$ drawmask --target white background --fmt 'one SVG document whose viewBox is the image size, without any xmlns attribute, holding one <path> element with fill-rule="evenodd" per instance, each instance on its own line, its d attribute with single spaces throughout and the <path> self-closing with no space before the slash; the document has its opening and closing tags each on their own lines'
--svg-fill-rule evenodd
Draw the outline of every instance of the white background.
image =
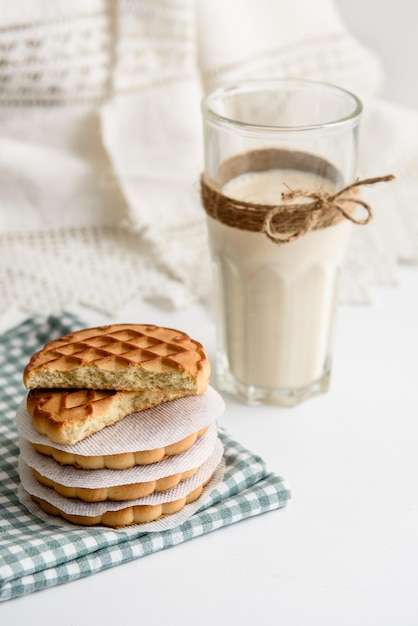
<svg viewBox="0 0 418 626">
<path fill-rule="evenodd" d="M 400 103 L 418 108 L 418 0 L 335 0 L 335 4 L 339 9 L 349 30 L 363 43 L 376 51 L 384 63 L 387 77 L 387 84 L 383 95 Z"/>
</svg>

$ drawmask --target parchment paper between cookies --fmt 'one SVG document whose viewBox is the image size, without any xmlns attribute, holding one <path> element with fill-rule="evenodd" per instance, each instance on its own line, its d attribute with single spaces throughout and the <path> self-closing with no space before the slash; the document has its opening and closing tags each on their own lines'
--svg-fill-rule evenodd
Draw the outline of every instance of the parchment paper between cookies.
<svg viewBox="0 0 418 626">
<path fill-rule="evenodd" d="M 102 469 L 94 470 L 81 469 L 68 465 L 61 465 L 51 458 L 37 452 L 28 441 L 20 438 L 19 443 L 21 457 L 27 465 L 36 470 L 44 476 L 64 486 L 89 488 L 90 489 L 123 485 L 153 481 L 165 477 L 191 470 L 204 464 L 213 453 L 217 442 L 217 425 L 212 424 L 207 433 L 195 442 L 191 448 L 183 453 L 146 466 L 136 466 L 123 470 Z"/>
</svg>

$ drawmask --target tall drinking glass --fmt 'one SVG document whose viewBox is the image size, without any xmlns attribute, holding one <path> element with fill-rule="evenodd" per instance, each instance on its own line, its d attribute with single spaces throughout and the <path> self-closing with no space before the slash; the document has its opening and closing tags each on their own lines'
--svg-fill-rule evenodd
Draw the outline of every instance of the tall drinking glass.
<svg viewBox="0 0 418 626">
<path fill-rule="evenodd" d="M 214 274 L 214 296 L 217 336 L 217 376 L 220 389 L 237 395 L 249 403 L 273 403 L 290 406 L 328 390 L 331 372 L 332 340 L 336 309 L 339 274 L 349 238 L 350 227 L 356 207 L 352 192 L 338 193 L 353 182 L 356 172 L 356 155 L 358 127 L 363 105 L 355 95 L 335 86 L 311 81 L 286 79 L 282 80 L 253 80 L 225 86 L 209 94 L 202 102 L 205 152 L 205 169 L 202 178 L 202 201 L 207 214 L 209 238 Z"/>
</svg>

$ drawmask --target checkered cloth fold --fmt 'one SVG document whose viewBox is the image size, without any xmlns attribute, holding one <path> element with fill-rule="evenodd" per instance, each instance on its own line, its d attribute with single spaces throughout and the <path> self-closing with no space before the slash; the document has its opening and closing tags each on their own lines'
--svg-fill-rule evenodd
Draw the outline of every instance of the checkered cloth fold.
<svg viewBox="0 0 418 626">
<path fill-rule="evenodd" d="M 221 429 L 219 433 L 225 448 L 226 471 L 223 481 L 210 495 L 208 500 L 192 517 L 176 528 L 160 532 L 144 533 L 139 525 L 116 531 L 108 528 L 87 529 L 74 527 L 69 530 L 44 522 L 31 514 L 18 500 L 19 479 L 17 465 L 19 451 L 15 417 L 15 412 L 25 393 L 22 381 L 23 368 L 32 354 L 48 341 L 86 325 L 71 314 L 64 313 L 59 317 L 36 317 L 24 322 L 0 337 L 0 602 L 41 589 L 64 583 L 167 548 L 243 519 L 285 506 L 291 495 L 282 478 L 268 472 L 262 459 L 243 447 Z"/>
</svg>

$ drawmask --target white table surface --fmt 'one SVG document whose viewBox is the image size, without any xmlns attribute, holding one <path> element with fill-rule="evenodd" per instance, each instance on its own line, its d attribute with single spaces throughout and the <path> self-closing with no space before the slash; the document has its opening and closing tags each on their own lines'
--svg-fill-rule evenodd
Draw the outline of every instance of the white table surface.
<svg viewBox="0 0 418 626">
<path fill-rule="evenodd" d="M 248 407 L 226 397 L 226 412 L 222 421 L 234 437 L 264 457 L 270 469 L 284 476 L 292 489 L 293 499 L 286 508 L 249 519 L 172 548 L 82 579 L 0 604 L 0 623 L 5 626 L 80 626 L 102 626 L 133 623 L 181 625 L 274 624 L 286 626 L 410 626 L 418 624 L 418 400 L 418 267 L 401 270 L 399 287 L 376 288 L 373 306 L 341 306 L 339 310 L 331 392 L 289 410 L 272 407 Z M 213 362 L 214 334 L 210 313 L 197 307 L 172 314 L 145 305 L 111 321 L 90 311 L 83 313 L 87 323 L 115 321 L 152 322 L 182 328 L 204 343 Z M 3 327 L 13 321 L 4 318 Z"/>
</svg>

